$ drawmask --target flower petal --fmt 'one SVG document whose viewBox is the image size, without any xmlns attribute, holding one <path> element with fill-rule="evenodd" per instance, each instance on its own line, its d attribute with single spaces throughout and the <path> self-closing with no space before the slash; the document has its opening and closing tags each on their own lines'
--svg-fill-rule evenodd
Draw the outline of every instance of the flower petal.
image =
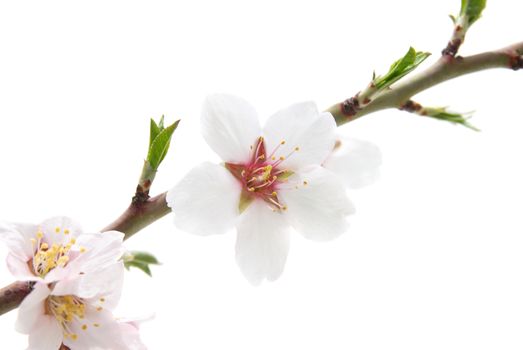
<svg viewBox="0 0 523 350">
<path fill-rule="evenodd" d="M 257 200 L 252 203 L 241 216 L 237 227 L 238 233 L 236 245 L 236 260 L 244 276 L 254 285 L 258 285 L 265 279 L 271 281 L 275 280 L 282 274 L 288 253 L 289 247 L 289 227 L 282 214 L 278 212 L 273 212 L 264 202 Z"/>
<path fill-rule="evenodd" d="M 106 268 L 95 273 L 91 273 L 80 275 L 77 278 L 58 281 L 52 291 L 52 295 L 62 296 L 69 295 L 75 295 L 84 299 L 90 299 L 90 303 L 98 303 L 106 309 L 113 310 L 119 302 L 123 285 L 124 273 L 124 267 L 122 262 L 118 262 Z"/>
<path fill-rule="evenodd" d="M 18 332 L 28 334 L 34 331 L 41 316 L 45 314 L 45 301 L 49 295 L 50 291 L 46 284 L 36 283 L 30 294 L 24 299 L 19 308 L 18 312 L 18 316 L 15 327 Z"/>
<path fill-rule="evenodd" d="M 51 246 L 52 244 L 56 244 L 60 245 L 68 243 L 71 239 L 79 236 L 82 232 L 80 225 L 72 219 L 67 217 L 54 217 L 44 221 L 40 224 L 40 228 L 43 232 L 44 236 L 43 240 Z"/>
<path fill-rule="evenodd" d="M 314 164 L 318 165 L 322 163 L 331 152 L 335 144 L 335 135 L 336 125 L 334 119 L 330 113 L 319 113 L 319 112 L 314 102 L 305 102 L 293 105 L 285 109 L 279 111 L 269 118 L 264 129 L 264 135 L 268 154 L 271 154 L 278 146 L 278 149 L 274 155 L 277 159 L 281 156 L 288 158 L 282 163 L 282 167 L 292 170 L 296 170 L 307 165 Z M 281 141 L 285 141 L 284 145 Z M 298 151 L 294 150 L 298 147 Z"/>
<path fill-rule="evenodd" d="M 22 260 L 17 256 L 11 253 L 9 253 L 6 260 L 7 264 L 9 270 L 16 279 L 20 281 L 43 281 L 40 277 L 35 276 L 29 268 L 28 261 L 24 259 Z"/>
<path fill-rule="evenodd" d="M 339 178 L 327 170 L 319 166 L 315 166 L 300 170 L 288 180 L 293 181 L 299 185 L 281 189 L 278 193 L 282 201 L 287 207 L 285 214 L 293 227 L 307 238 L 313 240 L 321 241 L 333 239 L 345 231 L 347 227 L 346 218 L 347 215 L 354 213 L 354 209 L 346 194 L 345 189 Z"/>
<path fill-rule="evenodd" d="M 124 250 L 123 243 L 124 234 L 114 231 L 101 233 L 83 234 L 78 237 L 75 244 L 71 250 L 70 256 L 74 256 L 65 267 L 58 267 L 54 269 L 45 276 L 45 282 L 50 283 L 58 280 L 67 279 L 71 279 L 77 277 L 79 273 L 86 274 L 93 273 L 101 271 L 114 264 L 122 257 Z"/>
<path fill-rule="evenodd" d="M 323 166 L 337 175 L 341 177 L 342 181 L 350 188 L 359 188 L 372 184 L 379 176 L 379 170 L 381 163 L 381 152 L 377 146 L 369 142 L 361 140 L 349 138 L 342 138 L 339 145 L 331 154 L 324 163 Z"/>
<path fill-rule="evenodd" d="M 175 215 L 175 224 L 182 230 L 196 234 L 205 235 L 224 233 L 233 227 L 236 218 L 239 214 L 239 202 L 241 190 L 241 184 L 222 166 L 209 163 L 203 163 L 190 171 L 167 195 L 167 203 L 172 208 Z"/>
<path fill-rule="evenodd" d="M 133 323 L 121 322 L 119 322 L 121 333 L 122 331 L 122 337 L 126 347 L 124 348 L 127 350 L 147 350 L 146 346 L 142 342 L 140 338 L 139 329 L 137 325 Z"/>
<path fill-rule="evenodd" d="M 203 136 L 210 147 L 226 162 L 243 162 L 249 159 L 251 152 L 250 148 L 261 134 L 261 129 L 259 125 L 258 116 L 254 108 L 247 102 L 239 97 L 221 94 L 215 94 L 207 97 L 204 103 L 201 120 Z"/>
<path fill-rule="evenodd" d="M 55 318 L 51 316 L 44 315 L 40 318 L 38 322 L 38 326 L 30 333 L 29 338 L 29 346 L 27 350 L 55 350 L 59 349 L 62 343 L 63 339 L 63 332 Z"/>
<path fill-rule="evenodd" d="M 37 229 L 36 225 L 12 223 L 0 223 L 0 241 L 4 242 L 8 248 L 11 254 L 24 261 L 28 261 L 32 257 L 34 249 L 31 242 L 30 238 L 36 238 Z"/>
</svg>

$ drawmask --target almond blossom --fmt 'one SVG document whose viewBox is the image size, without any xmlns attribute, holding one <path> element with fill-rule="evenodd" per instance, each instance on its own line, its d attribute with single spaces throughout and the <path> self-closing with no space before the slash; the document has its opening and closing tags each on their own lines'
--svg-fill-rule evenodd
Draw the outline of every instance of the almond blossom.
<svg viewBox="0 0 523 350">
<path fill-rule="evenodd" d="M 167 203 L 174 211 L 176 225 L 182 230 L 201 235 L 220 234 L 236 227 L 237 234 L 236 249 L 236 260 L 245 277 L 253 284 L 259 284 L 265 279 L 274 280 L 281 276 L 289 250 L 289 232 L 294 229 L 310 240 L 323 241 L 337 237 L 347 229 L 346 217 L 355 211 L 348 198 L 343 184 L 339 177 L 322 166 L 335 147 L 336 141 L 336 125 L 331 113 L 320 113 L 313 102 L 295 104 L 276 113 L 268 119 L 263 130 L 260 126 L 255 109 L 243 99 L 227 95 L 214 95 L 206 98 L 201 119 L 203 136 L 208 144 L 223 160 L 223 164 L 204 163 L 191 170 L 167 195 Z"/>
<path fill-rule="evenodd" d="M 112 313 L 119 300 L 123 283 L 124 267 L 121 258 L 123 251 L 123 234 L 115 231 L 100 233 L 83 233 L 77 224 L 67 217 L 57 217 L 44 221 L 41 225 L 19 224 L 0 224 L 0 239 L 6 243 L 10 251 L 7 259 L 9 270 L 21 281 L 33 281 L 33 289 L 20 305 L 16 327 L 19 332 L 29 335 L 29 350 L 57 350 L 63 344 L 73 350 L 86 350 L 98 348 L 117 350 L 131 349 L 136 350 L 146 349 L 139 340 L 136 327 L 118 321 Z"/>
</svg>

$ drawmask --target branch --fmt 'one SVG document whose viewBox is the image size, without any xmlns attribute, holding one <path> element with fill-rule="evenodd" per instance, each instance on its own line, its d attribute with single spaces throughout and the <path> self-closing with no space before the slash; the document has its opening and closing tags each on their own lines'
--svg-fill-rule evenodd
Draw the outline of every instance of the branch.
<svg viewBox="0 0 523 350">
<path fill-rule="evenodd" d="M 394 85 L 388 90 L 382 93 L 363 107 L 353 105 L 354 99 L 351 98 L 330 107 L 327 111 L 331 113 L 334 117 L 338 126 L 339 126 L 368 114 L 382 110 L 392 108 L 399 108 L 403 105 L 415 95 L 427 89 L 446 81 L 468 74 L 494 68 L 507 68 L 515 70 L 523 69 L 523 41 L 495 51 L 486 52 L 471 56 L 463 57 L 442 56 L 439 60 L 426 70 L 415 75 Z"/>
<path fill-rule="evenodd" d="M 431 67 L 407 80 L 402 81 L 383 92 L 367 104 L 362 107 L 350 105 L 351 99 L 333 105 L 327 111 L 331 113 L 339 126 L 368 114 L 390 108 L 404 108 L 406 103 L 411 97 L 420 92 L 445 81 L 467 74 L 493 68 L 510 68 L 515 70 L 523 69 L 523 42 L 498 50 L 479 54 L 463 58 L 459 57 L 443 56 Z M 137 195 L 131 204 L 118 219 L 104 228 L 102 232 L 114 230 L 124 233 L 126 239 L 168 214 L 171 210 L 165 202 L 166 192 L 152 198 L 148 198 L 148 193 L 151 183 L 147 183 L 147 191 L 142 191 L 145 195 L 141 196 Z M 16 282 L 0 290 L 0 315 L 17 308 L 31 290 L 31 285 L 23 282 Z M 137 193 L 141 192 L 139 187 Z"/>
</svg>

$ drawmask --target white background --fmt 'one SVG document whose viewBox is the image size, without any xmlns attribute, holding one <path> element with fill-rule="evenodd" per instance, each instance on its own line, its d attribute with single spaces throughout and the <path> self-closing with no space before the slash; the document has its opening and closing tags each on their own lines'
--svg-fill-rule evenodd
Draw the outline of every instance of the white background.
<svg viewBox="0 0 523 350">
<path fill-rule="evenodd" d="M 370 187 L 350 194 L 359 211 L 351 219 L 351 231 L 333 242 L 318 245 L 294 234 L 285 273 L 278 281 L 253 288 L 242 276 L 234 262 L 234 234 L 203 238 L 174 230 L 171 216 L 156 223 L 125 243 L 129 248 L 152 251 L 163 263 L 150 279 L 137 270 L 128 274 L 119 316 L 134 316 L 156 311 L 156 320 L 143 326 L 143 339 L 151 349 L 461 349 L 521 349 L 523 345 L 523 224 L 521 220 L 523 190 L 521 90 L 523 72 L 496 70 L 468 76 L 432 89 L 416 99 L 428 105 L 448 105 L 459 111 L 476 111 L 472 122 L 482 129 L 482 133 L 392 110 L 377 113 L 340 128 L 342 134 L 375 142 L 383 152 L 381 181 Z M 76 217 L 87 230 L 98 230 L 118 216 L 132 195 L 146 150 L 149 118 L 165 114 L 168 121 L 182 118 L 175 140 L 152 191 L 160 192 L 174 185 L 195 163 L 216 158 L 199 135 L 198 121 L 202 99 L 213 91 L 237 94 L 252 102 L 265 117 L 287 104 L 312 99 L 325 108 L 365 87 L 374 69 L 381 73 L 410 46 L 435 53 L 428 61 L 435 61 L 453 29 L 447 15 L 458 11 L 460 1 L 276 1 L 125 1 L 1 1 L 0 6 L 0 220 L 36 223 L 55 214 Z M 522 40 L 520 23 L 523 6 L 520 0 L 491 0 L 483 18 L 473 26 L 461 54 L 497 48 Z M 16 311 L 0 317 L 1 348 L 25 349 L 26 337 L 13 331 Z M 0 267 L 0 285 L 13 281 L 3 263 Z M 7 251 L 1 246 L 0 256 L 3 260 Z"/>
</svg>

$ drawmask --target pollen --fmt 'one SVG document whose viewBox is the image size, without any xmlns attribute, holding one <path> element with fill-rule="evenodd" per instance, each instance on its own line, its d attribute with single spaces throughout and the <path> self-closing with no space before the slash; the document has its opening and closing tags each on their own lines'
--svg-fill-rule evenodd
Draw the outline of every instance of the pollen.
<svg viewBox="0 0 523 350">
<path fill-rule="evenodd" d="M 85 323 L 83 326 L 82 324 L 82 328 L 81 326 L 82 330 L 85 330 L 83 331 L 87 330 L 88 327 Z"/>
<path fill-rule="evenodd" d="M 296 151 L 300 151 L 300 147 L 296 146 L 294 150 Z"/>
<path fill-rule="evenodd" d="M 101 312 L 103 309 L 104 308 L 100 306 L 96 308 L 96 311 Z"/>
<path fill-rule="evenodd" d="M 307 181 L 303 181 L 303 185 L 306 185 L 304 186 L 308 185 L 308 182 Z"/>
<path fill-rule="evenodd" d="M 38 231 L 36 236 L 38 239 L 42 239 L 43 237 L 43 233 L 40 231 Z"/>
<path fill-rule="evenodd" d="M 285 157 L 284 156 L 280 156 L 279 158 L 281 161 L 285 160 Z"/>
<path fill-rule="evenodd" d="M 84 253 L 88 250 L 84 247 L 81 247 L 80 249 L 80 253 Z"/>
<path fill-rule="evenodd" d="M 101 298 L 98 300 L 102 303 L 106 302 L 105 301 L 105 298 Z"/>
<path fill-rule="evenodd" d="M 60 233 L 61 232 L 61 228 L 60 227 L 56 227 L 55 229 L 55 233 Z"/>
<path fill-rule="evenodd" d="M 97 328 L 101 326 L 100 325 L 99 323 L 93 323 L 93 326 Z"/>
<path fill-rule="evenodd" d="M 277 196 L 277 192 L 274 191 L 274 193 L 273 191 L 271 195 L 275 197 Z"/>
<path fill-rule="evenodd" d="M 66 229 L 62 232 L 66 235 L 70 234 L 70 230 Z"/>
<path fill-rule="evenodd" d="M 284 140 L 283 140 L 279 143 L 282 145 L 283 145 L 287 142 Z"/>
<path fill-rule="evenodd" d="M 76 334 L 70 334 L 70 338 L 74 341 L 76 341 L 78 339 L 78 335 Z"/>
</svg>

